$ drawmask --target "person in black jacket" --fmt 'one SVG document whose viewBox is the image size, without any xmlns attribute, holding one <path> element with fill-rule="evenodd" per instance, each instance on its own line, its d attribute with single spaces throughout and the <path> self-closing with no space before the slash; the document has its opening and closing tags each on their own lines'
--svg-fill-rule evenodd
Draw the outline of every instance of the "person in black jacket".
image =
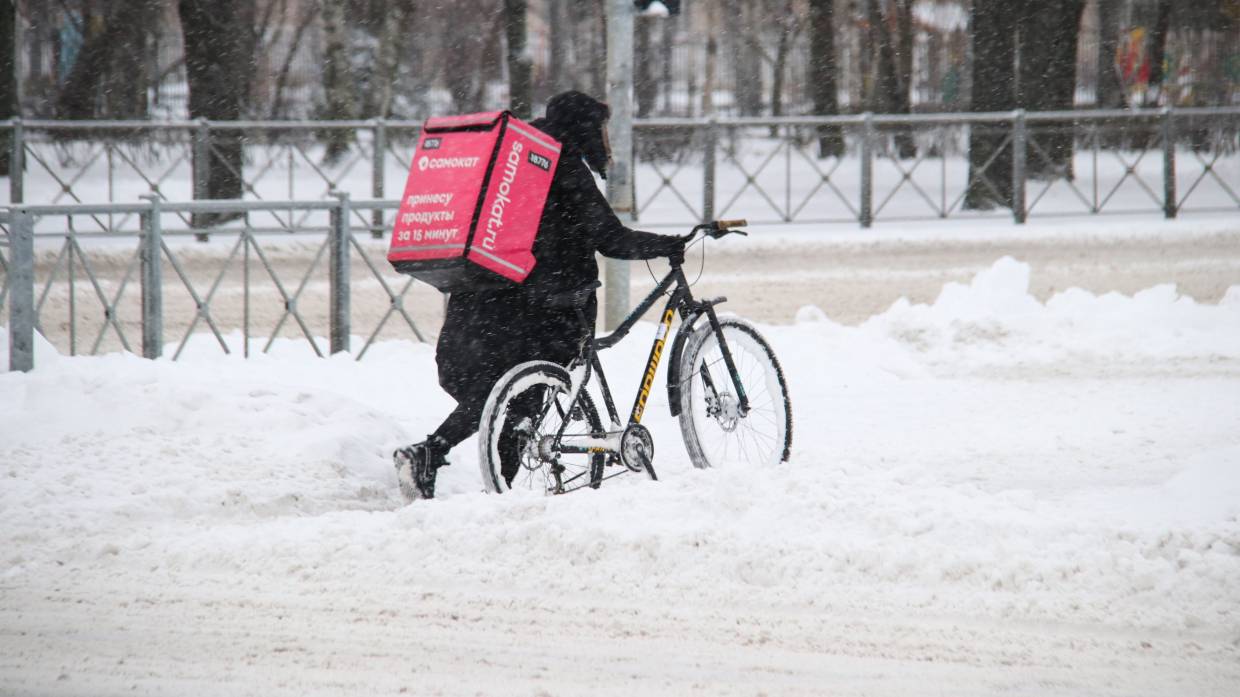
<svg viewBox="0 0 1240 697">
<path fill-rule="evenodd" d="M 437 468 L 447 465 L 446 453 L 477 430 L 487 396 L 495 382 L 512 367 L 530 360 L 550 360 L 565 365 L 576 355 L 582 341 L 593 334 L 598 302 L 592 293 L 585 310 L 588 326 L 582 326 L 573 309 L 547 307 L 546 299 L 552 295 L 597 282 L 599 273 L 595 253 L 618 259 L 684 258 L 684 239 L 625 228 L 600 191 L 590 170 L 605 178 L 611 153 L 605 128 L 611 111 L 607 105 L 581 92 L 569 91 L 549 99 L 544 117 L 530 124 L 561 142 L 562 148 L 532 251 L 537 263 L 523 284 L 496 289 L 451 293 L 436 353 L 440 386 L 457 401 L 457 406 L 426 440 L 395 451 L 394 458 L 402 491 L 408 499 L 433 498 Z"/>
</svg>

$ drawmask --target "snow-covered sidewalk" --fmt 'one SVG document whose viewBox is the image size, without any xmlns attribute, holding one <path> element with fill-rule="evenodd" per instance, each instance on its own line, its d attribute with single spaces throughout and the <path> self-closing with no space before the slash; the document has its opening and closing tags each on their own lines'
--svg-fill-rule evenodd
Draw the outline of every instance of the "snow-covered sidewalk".
<svg viewBox="0 0 1240 697">
<path fill-rule="evenodd" d="M 456 451 L 436 501 L 402 505 L 388 458 L 392 448 L 432 430 L 452 404 L 435 383 L 432 347 L 404 342 L 379 344 L 359 363 L 344 355 L 320 361 L 294 341 L 250 361 L 193 353 L 177 363 L 128 357 L 60 358 L 43 345 L 34 373 L 0 375 L 0 692 L 20 694 L 664 694 L 930 694 L 1233 695 L 1240 685 L 1240 285 L 1215 305 L 1198 304 L 1165 285 L 1130 296 L 1067 290 L 1042 303 L 1029 293 L 1029 267 L 1005 258 L 967 284 L 948 284 L 933 305 L 902 303 L 856 327 L 834 324 L 815 308 L 802 309 L 792 324 L 762 326 L 788 372 L 795 422 L 793 457 L 784 468 L 698 472 L 689 466 L 663 393 L 648 408 L 661 482 L 621 477 L 598 490 L 554 498 L 483 495 L 471 441 Z M 627 403 L 652 333 L 639 328 L 606 362 L 613 385 Z"/>
</svg>

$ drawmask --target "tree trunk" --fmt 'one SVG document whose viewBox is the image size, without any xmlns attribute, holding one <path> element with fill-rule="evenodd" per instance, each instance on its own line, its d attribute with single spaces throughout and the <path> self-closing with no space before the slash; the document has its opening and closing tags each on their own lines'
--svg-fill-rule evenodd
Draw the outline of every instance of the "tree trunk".
<svg viewBox="0 0 1240 697">
<path fill-rule="evenodd" d="M 322 0 L 321 11 L 324 35 L 323 84 L 325 95 L 325 105 L 322 118 L 330 120 L 347 120 L 356 118 L 357 114 L 353 79 L 351 73 L 349 55 L 350 45 L 347 28 L 345 24 L 346 0 Z M 348 129 L 333 128 L 324 130 L 322 136 L 326 146 L 324 157 L 325 163 L 335 163 L 348 149 L 352 134 Z"/>
<path fill-rule="evenodd" d="M 749 0 L 725 0 L 724 7 L 727 16 L 725 23 L 732 40 L 733 52 L 733 87 L 734 105 L 738 114 L 742 116 L 755 116 L 761 113 L 762 103 L 761 54 L 756 35 L 756 30 L 751 22 L 747 21 L 751 16 Z"/>
<path fill-rule="evenodd" d="M 705 45 L 703 89 L 701 100 L 702 115 L 709 117 L 715 113 L 714 102 L 714 94 L 717 78 L 718 49 L 717 32 L 708 30 Z M 716 4 L 712 2 L 706 5 L 708 27 L 715 27 L 718 15 Z"/>
<path fill-rule="evenodd" d="M 254 72 L 253 55 L 246 52 L 253 45 L 246 40 L 254 14 L 254 0 L 178 0 L 183 39 L 189 96 L 188 107 L 189 117 L 220 121 L 236 120 L 240 118 L 248 88 L 248 75 Z M 241 133 L 235 130 L 216 130 L 211 133 L 206 162 L 194 162 L 195 171 L 205 167 L 205 190 L 195 190 L 195 198 L 222 199 L 243 197 L 243 158 Z M 238 217 L 239 214 L 196 214 L 193 221 L 196 227 L 206 226 L 223 219 Z"/>
<path fill-rule="evenodd" d="M 666 115 L 671 114 L 672 108 L 673 75 L 672 71 L 673 63 L 673 49 L 678 23 L 678 16 L 669 16 L 661 21 L 662 31 L 662 39 L 660 47 L 661 59 L 660 57 L 661 76 L 660 85 L 662 89 L 663 97 L 662 101 L 663 105 L 661 112 Z"/>
<path fill-rule="evenodd" d="M 1084 0 L 1041 0 L 1028 3 L 1018 30 L 1019 60 L 1018 105 L 1028 111 L 1069 111 L 1073 109 L 1076 84 L 1076 52 Z M 1072 178 L 1073 124 L 1069 122 L 1053 124 L 1049 129 L 1030 132 L 1026 160 L 1026 171 L 1031 178 Z"/>
<path fill-rule="evenodd" d="M 569 58 L 569 43 L 572 37 L 572 32 L 565 3 L 569 0 L 547 0 L 549 45 L 550 53 L 546 88 L 552 96 L 566 90 L 570 82 L 569 77 L 572 73 L 568 64 Z"/>
<path fill-rule="evenodd" d="M 772 116 L 777 118 L 783 115 L 783 96 L 785 80 L 784 74 L 787 67 L 787 59 L 793 38 L 785 24 L 782 28 L 777 42 L 775 59 L 773 66 L 773 75 L 770 100 Z M 776 135 L 776 129 L 772 128 L 772 136 Z"/>
<path fill-rule="evenodd" d="M 157 0 L 117 0 L 108 4 L 103 15 L 86 15 L 83 19 L 85 34 L 82 47 L 58 95 L 56 114 L 61 119 L 122 118 L 144 118 L 147 114 L 144 52 L 148 35 L 154 28 L 158 7 Z"/>
<path fill-rule="evenodd" d="M 272 120 L 284 117 L 283 98 L 292 66 L 299 49 L 302 38 L 313 22 L 317 15 L 316 11 L 312 7 L 303 10 L 303 15 L 293 33 L 288 50 L 285 56 L 275 82 L 269 115 Z"/>
<path fill-rule="evenodd" d="M 913 58 L 914 42 L 913 19 L 913 0 L 892 0 L 892 8 L 896 13 L 896 64 L 899 87 L 895 101 L 896 113 L 911 114 L 913 82 Z M 917 156 L 917 147 L 912 128 L 904 128 L 897 131 L 895 139 L 898 155 L 903 159 L 911 159 Z"/>
<path fill-rule="evenodd" d="M 17 47 L 16 35 L 17 27 L 17 10 L 15 0 L 0 0 L 0 120 L 5 120 L 20 116 L 16 81 Z M 5 130 L 0 138 L 0 176 L 9 176 L 11 172 L 11 130 Z"/>
<path fill-rule="evenodd" d="M 837 75 L 835 49 L 834 0 L 810 0 L 809 9 L 810 51 L 808 76 L 814 115 L 829 116 L 838 114 L 838 102 L 836 82 Z M 844 151 L 844 138 L 840 126 L 823 126 L 818 129 L 819 158 L 840 157 Z"/>
<path fill-rule="evenodd" d="M 526 48 L 526 22 L 527 4 L 526 0 L 504 0 L 504 21 L 507 47 L 506 58 L 509 76 L 510 109 L 518 118 L 529 119 L 532 111 L 532 60 Z"/>
<path fill-rule="evenodd" d="M 1004 0 L 974 0 L 971 11 L 970 31 L 973 48 L 973 74 L 971 90 L 971 107 L 974 112 L 1010 111 L 1016 107 L 1016 92 L 1014 68 L 1016 54 L 1015 19 L 1009 3 Z M 969 209 L 988 209 L 998 206 L 1010 207 L 1012 203 L 1011 168 L 1011 149 L 1004 141 L 1009 129 L 1004 123 L 971 125 L 969 137 L 969 177 L 964 206 Z"/>
<path fill-rule="evenodd" d="M 880 7 L 881 0 L 867 0 L 867 19 L 870 26 L 871 45 L 877 54 L 878 76 L 876 87 L 871 104 L 874 111 L 887 114 L 907 114 L 911 110 L 907 92 L 908 78 L 902 80 L 897 71 L 898 59 L 893 30 Z M 894 140 L 898 157 L 908 159 L 916 156 L 916 147 L 913 137 L 907 128 L 896 128 L 894 132 Z M 901 10 L 896 5 L 895 0 L 891 0 L 890 11 L 898 14 Z M 910 52 L 909 72 L 911 73 L 911 56 Z"/>
<path fill-rule="evenodd" d="M 634 68 L 633 85 L 636 118 L 648 118 L 655 109 L 658 93 L 658 83 L 654 74 L 656 60 L 653 54 L 651 36 L 655 19 L 651 17 L 638 15 L 634 19 L 634 53 L 633 62 Z"/>
<path fill-rule="evenodd" d="M 401 54 L 401 48 L 407 45 L 407 23 L 412 9 L 408 0 L 397 0 L 388 4 L 382 20 L 377 58 L 378 62 L 376 77 L 378 83 L 373 116 L 386 119 L 391 117 L 396 83 L 398 79 Z"/>
</svg>

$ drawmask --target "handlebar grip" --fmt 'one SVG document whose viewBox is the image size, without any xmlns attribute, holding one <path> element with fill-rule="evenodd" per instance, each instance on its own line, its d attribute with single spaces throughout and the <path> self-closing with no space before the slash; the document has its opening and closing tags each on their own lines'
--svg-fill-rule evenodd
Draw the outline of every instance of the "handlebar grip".
<svg viewBox="0 0 1240 697">
<path fill-rule="evenodd" d="M 734 219 L 732 220 L 720 220 L 715 222 L 716 228 L 720 230 L 724 230 L 747 226 L 748 223 L 746 219 Z"/>
</svg>

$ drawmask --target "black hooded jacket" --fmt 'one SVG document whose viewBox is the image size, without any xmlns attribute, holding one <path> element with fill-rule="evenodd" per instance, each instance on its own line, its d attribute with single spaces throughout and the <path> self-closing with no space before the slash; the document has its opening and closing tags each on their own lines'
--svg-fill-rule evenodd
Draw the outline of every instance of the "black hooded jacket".
<svg viewBox="0 0 1240 697">
<path fill-rule="evenodd" d="M 533 249 L 536 264 L 524 283 L 505 288 L 451 293 L 437 351 L 440 385 L 459 402 L 468 395 L 485 397 L 493 383 L 514 365 L 531 360 L 549 360 L 566 364 L 576 353 L 582 339 L 592 334 L 597 310 L 597 298 L 592 298 L 585 309 L 589 326 L 582 326 L 573 310 L 547 307 L 546 300 L 549 295 L 581 287 L 598 279 L 597 252 L 612 258 L 633 260 L 663 257 L 684 250 L 680 238 L 632 230 L 622 225 L 596 184 L 590 168 L 605 174 L 606 152 L 602 135 L 609 113 L 608 106 L 578 91 L 555 96 L 547 105 L 547 116 L 531 123 L 563 144 Z"/>
</svg>

